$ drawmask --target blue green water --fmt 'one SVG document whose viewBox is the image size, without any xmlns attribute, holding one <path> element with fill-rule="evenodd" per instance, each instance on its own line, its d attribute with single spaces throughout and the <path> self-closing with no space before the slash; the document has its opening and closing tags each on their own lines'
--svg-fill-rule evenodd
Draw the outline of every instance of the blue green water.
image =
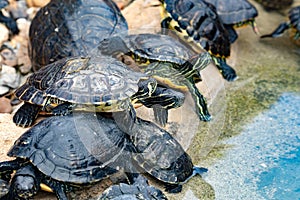
<svg viewBox="0 0 300 200">
<path fill-rule="evenodd" d="M 226 143 L 233 146 L 222 159 L 209 168 L 207 175 L 204 178 L 214 189 L 217 200 L 300 200 L 300 93 L 284 93 L 268 110 L 255 117 L 251 123 L 246 126 L 241 134 L 226 141 Z"/>
<path fill-rule="evenodd" d="M 288 152 L 275 161 L 276 166 L 271 168 L 266 171 L 261 173 L 259 177 L 259 181 L 257 184 L 258 189 L 263 197 L 267 199 L 282 200 L 300 200 L 300 147 L 298 146 L 296 150 Z M 300 138 L 298 137 L 298 143 L 300 143 Z"/>
</svg>

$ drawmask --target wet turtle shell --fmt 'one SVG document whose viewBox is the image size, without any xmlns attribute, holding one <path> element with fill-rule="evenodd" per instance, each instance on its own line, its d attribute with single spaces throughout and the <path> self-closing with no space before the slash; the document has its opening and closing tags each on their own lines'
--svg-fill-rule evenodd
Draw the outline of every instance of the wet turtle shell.
<svg viewBox="0 0 300 200">
<path fill-rule="evenodd" d="M 224 78 L 229 81 L 233 81 L 237 79 L 236 73 L 234 69 L 226 63 L 226 57 L 230 56 L 230 47 L 232 40 L 231 36 L 226 29 L 223 24 L 217 13 L 216 8 L 212 4 L 208 3 L 203 0 L 161 0 L 163 3 L 165 17 L 161 23 L 163 30 L 168 29 L 175 29 L 179 36 L 185 40 L 190 42 L 196 45 L 201 48 L 206 50 L 213 55 L 214 62 Z M 234 32 L 234 29 L 230 29 Z"/>
<path fill-rule="evenodd" d="M 203 48 L 210 52 L 214 55 L 218 55 L 224 57 L 228 57 L 230 54 L 230 44 L 229 37 L 228 33 L 224 27 L 221 20 L 218 15 L 215 7 L 208 3 L 202 0 L 190 1 L 192 0 L 164 0 L 163 3 L 166 13 L 164 14 L 168 17 L 162 22 L 164 23 L 169 20 L 172 22 L 169 21 L 169 26 L 163 25 L 163 28 L 169 28 L 170 26 L 183 35 L 183 37 L 187 37 L 193 40 Z"/>
<path fill-rule="evenodd" d="M 94 57 L 77 57 L 65 58 L 50 64 L 31 75 L 24 84 L 15 91 L 15 96 L 26 103 L 17 112 L 14 117 L 14 123 L 27 126 L 32 123 L 40 109 L 47 111 L 48 107 L 65 104 L 65 102 L 78 105 L 77 110 L 90 108 L 85 106 L 81 107 L 81 105 L 94 105 L 97 107 L 96 111 L 106 112 L 119 111 L 126 108 L 126 102 L 131 99 L 129 98 L 139 90 L 139 81 L 149 80 L 153 85 L 154 89 L 156 85 L 156 81 L 148 76 L 139 72 L 135 72 L 119 61 L 110 57 Z"/>
<path fill-rule="evenodd" d="M 132 200 L 142 200 L 140 199 L 149 200 L 166 200 L 167 198 L 162 192 L 162 191 L 154 187 L 149 185 L 147 180 L 143 177 L 142 176 L 138 176 L 134 183 L 131 185 L 129 185 L 125 183 L 121 183 L 118 185 L 114 185 L 105 190 L 98 200 L 119 200 L 123 199 Z"/>
<path fill-rule="evenodd" d="M 208 170 L 204 168 L 194 167 L 192 160 L 179 143 L 171 134 L 152 123 L 141 119 L 138 119 L 133 129 L 133 135 L 131 136 L 131 140 L 135 146 L 137 153 L 133 157 L 141 168 L 154 177 L 159 180 L 166 184 L 166 188 L 168 192 L 180 192 L 182 184 L 189 180 L 193 176 L 197 174 L 201 175 Z"/>
<path fill-rule="evenodd" d="M 59 0 L 52 0 L 46 6 L 40 9 L 32 21 L 29 33 L 29 54 L 35 71 L 48 64 L 65 57 L 74 56 L 87 56 L 103 39 L 120 32 L 126 32 L 128 28 L 127 22 L 114 2 L 110 0 L 92 0 L 88 1 L 80 0 L 67 0 L 63 1 Z"/>
<path fill-rule="evenodd" d="M 252 26 L 254 31 L 257 32 L 257 30 L 255 22 L 254 23 L 254 18 L 258 16 L 258 12 L 256 8 L 249 2 L 246 0 L 230 0 L 226 1 L 222 0 L 205 0 L 209 3 L 215 6 L 218 14 L 229 34 L 231 43 L 233 43 L 237 38 L 238 37 L 236 31 L 235 33 L 234 27 L 238 27 L 243 26 L 248 24 Z"/>
<path fill-rule="evenodd" d="M 61 200 L 65 196 L 65 192 L 76 187 L 83 187 L 99 181 L 114 175 L 122 169 L 130 174 L 131 168 L 125 165 L 132 165 L 130 161 L 132 152 L 134 152 L 134 147 L 130 141 L 122 131 L 115 126 L 98 126 L 105 124 L 105 118 L 101 117 L 99 118 L 92 113 L 79 113 L 75 115 L 59 116 L 48 117 L 27 131 L 17 139 L 7 155 L 11 157 L 16 157 L 16 159 L 11 161 L 0 163 L 0 168 L 5 170 L 8 166 L 17 171 L 12 183 L 10 195 L 29 195 L 26 199 L 37 192 L 40 186 L 35 186 L 31 192 L 30 186 L 26 186 L 26 182 L 20 182 L 16 176 L 26 176 L 35 177 L 35 183 L 40 182 L 45 184 L 51 188 Z M 21 187 L 24 187 L 24 194 L 18 194 L 23 192 Z M 28 194 L 25 190 L 29 190 L 32 194 Z M 1 170 L 1 174 L 5 171 Z"/>
<path fill-rule="evenodd" d="M 268 11 L 271 10 L 279 10 L 287 8 L 292 5 L 294 1 L 292 0 L 255 0 L 258 2 Z"/>
</svg>

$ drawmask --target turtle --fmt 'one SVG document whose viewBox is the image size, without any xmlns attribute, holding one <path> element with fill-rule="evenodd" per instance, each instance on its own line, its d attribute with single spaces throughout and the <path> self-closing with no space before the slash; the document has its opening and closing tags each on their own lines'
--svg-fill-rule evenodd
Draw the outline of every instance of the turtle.
<svg viewBox="0 0 300 200">
<path fill-rule="evenodd" d="M 288 29 L 292 29 L 291 34 L 291 38 L 296 41 L 298 41 L 300 38 L 300 6 L 296 6 L 298 7 L 293 7 L 293 8 L 289 10 L 289 15 L 288 13 L 289 20 L 285 22 L 282 22 L 272 33 L 264 35 L 261 36 L 261 38 L 273 37 L 273 38 L 281 36 L 284 32 L 284 31 Z"/>
<path fill-rule="evenodd" d="M 157 180 L 157 182 L 162 183 L 168 193 L 177 193 L 182 191 L 182 185 L 196 175 L 202 175 L 209 170 L 203 167 L 199 167 L 194 165 L 190 156 L 185 151 L 178 141 L 168 132 L 164 129 L 149 121 L 138 118 L 137 119 L 132 129 L 132 134 L 129 135 L 130 139 L 136 148 L 136 152 L 133 156 L 133 160 L 137 162 L 137 166 L 140 166 L 139 172 L 149 174 Z"/>
<path fill-rule="evenodd" d="M 162 31 L 163 33 L 168 29 L 174 29 L 178 35 L 186 41 L 191 41 L 189 42 L 196 45 L 196 46 L 206 50 L 213 56 L 214 63 L 221 73 L 224 78 L 228 81 L 234 81 L 237 77 L 235 70 L 226 63 L 226 58 L 230 56 L 230 46 L 231 46 L 229 34 L 218 15 L 216 9 L 213 5 L 202 0 L 160 0 L 164 8 L 163 12 L 164 18 L 161 22 Z"/>
<path fill-rule="evenodd" d="M 54 116 L 46 118 L 31 128 L 19 137 L 9 151 L 7 155 L 16 159 L 5 161 L 0 163 L 0 172 L 1 178 L 9 176 L 14 170 L 16 172 L 11 179 L 11 184 L 8 194 L 2 198 L 7 199 L 27 199 L 31 198 L 41 189 L 48 191 L 53 191 L 59 200 L 67 200 L 66 192 L 72 191 L 89 186 L 102 180 L 115 176 L 125 177 L 124 183 L 130 183 L 136 175 L 136 170 L 130 167 L 135 167 L 130 161 L 131 155 L 135 150 L 133 145 L 123 132 L 116 126 L 99 126 L 99 124 L 105 124 L 105 118 L 97 118 L 94 113 L 84 113 L 62 116 Z"/>
<path fill-rule="evenodd" d="M 246 25 L 251 25 L 253 29 L 256 34 L 258 33 L 258 30 L 256 26 L 255 19 L 258 15 L 258 12 L 256 8 L 249 1 L 245 0 L 230 0 L 226 1 L 222 0 L 206 0 L 206 2 L 211 4 L 215 6 L 218 14 L 229 34 L 231 43 L 232 43 L 236 40 L 238 36 L 234 28 L 237 28 Z"/>
<path fill-rule="evenodd" d="M 163 118 L 159 121 L 167 121 L 166 117 L 159 114 L 161 110 L 175 108 L 181 106 L 184 101 L 184 95 L 181 93 L 168 88 L 157 86 L 157 81 L 149 76 L 139 72 L 134 71 L 121 62 L 112 57 L 100 56 L 76 57 L 70 57 L 61 59 L 42 68 L 28 77 L 26 82 L 18 88 L 14 93 L 16 97 L 25 102 L 13 116 L 13 121 L 16 125 L 26 127 L 32 124 L 41 110 L 56 115 L 64 115 L 70 113 L 73 109 L 94 112 L 108 112 L 123 111 L 127 113 L 123 120 L 128 122 L 124 128 L 129 129 L 132 123 L 135 119 L 135 111 L 132 105 L 138 101 L 148 106 L 152 107 L 156 105 L 162 105 L 159 107 L 155 107 L 154 112 L 158 119 Z M 150 99 L 156 97 L 155 103 Z"/>
<path fill-rule="evenodd" d="M 97 199 L 99 200 L 167 200 L 167 198 L 163 193 L 162 191 L 157 188 L 154 187 L 149 185 L 147 179 L 141 175 L 136 178 L 135 179 L 133 184 L 131 184 L 121 183 L 117 185 L 113 185 L 104 191 L 102 195 Z"/>
<path fill-rule="evenodd" d="M 146 34 L 135 34 L 112 37 L 108 39 L 104 39 L 98 47 L 102 54 L 109 55 L 117 55 L 121 53 L 132 56 L 134 60 L 140 64 L 140 70 L 148 75 L 153 77 L 167 87 L 182 90 L 185 92 L 188 91 L 192 94 L 196 107 L 196 112 L 200 120 L 205 121 L 210 121 L 211 117 L 208 110 L 205 98 L 203 96 L 199 91 L 195 84 L 202 80 L 201 79 L 200 70 L 204 69 L 212 60 L 210 54 L 205 51 L 199 54 L 195 53 L 179 41 L 175 40 L 170 36 L 166 35 L 145 33 Z"/>
<path fill-rule="evenodd" d="M 12 35 L 17 35 L 19 33 L 19 29 L 15 20 L 16 19 L 14 19 L 10 17 L 5 16 L 2 11 L 2 9 L 9 5 L 8 1 L 6 0 L 1 0 L 0 3 L 0 23 L 3 23 L 9 30 Z"/>
<path fill-rule="evenodd" d="M 280 10 L 285 9 L 289 7 L 293 4 L 294 1 L 292 0 L 255 0 L 258 2 L 263 6 L 265 10 L 269 11 L 274 10 Z"/>
<path fill-rule="evenodd" d="M 16 159 L 5 161 L 0 163 L 0 178 L 8 177 L 16 170 L 15 174 L 12 178 L 8 199 L 13 199 L 18 196 L 27 199 L 37 193 L 42 183 L 43 188 L 49 187 L 56 195 L 59 199 L 63 200 L 67 199 L 66 192 L 75 190 L 79 187 L 88 186 L 105 178 L 109 178 L 117 173 L 125 174 L 125 182 L 132 184 L 137 176 L 142 173 L 147 173 L 160 180 L 165 184 L 166 191 L 171 192 L 180 192 L 183 184 L 196 174 L 200 175 L 207 171 L 206 168 L 194 166 L 190 157 L 176 140 L 168 132 L 151 122 L 137 118 L 130 135 L 122 131 L 119 127 L 116 121 L 112 118 L 103 116 L 99 113 L 80 112 L 62 116 L 53 116 L 44 119 L 32 127 L 17 139 L 7 155 Z M 154 159 L 155 156 L 160 159 Z"/>
<path fill-rule="evenodd" d="M 91 50 L 97 46 L 97 44 L 105 38 L 120 32 L 126 32 L 128 29 L 128 25 L 120 10 L 112 0 L 92 0 L 88 1 L 82 0 L 51 0 L 48 4 L 40 9 L 32 21 L 29 32 L 29 55 L 31 59 L 34 71 L 36 71 L 42 67 L 53 62 L 65 57 L 74 56 L 86 56 L 90 54 Z"/>
</svg>

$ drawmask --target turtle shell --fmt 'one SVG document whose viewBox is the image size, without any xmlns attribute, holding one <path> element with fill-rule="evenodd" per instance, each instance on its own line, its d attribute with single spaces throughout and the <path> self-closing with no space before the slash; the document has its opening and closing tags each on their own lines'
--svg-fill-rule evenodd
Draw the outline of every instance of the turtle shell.
<svg viewBox="0 0 300 200">
<path fill-rule="evenodd" d="M 98 56 L 100 57 L 92 56 L 94 57 L 77 57 L 65 58 L 50 64 L 41 69 L 33 74 L 27 79 L 26 83 L 16 90 L 15 95 L 21 100 L 34 104 L 41 105 L 45 105 L 48 97 L 49 97 L 73 103 L 91 105 L 98 105 L 109 102 L 112 103 L 116 100 L 123 100 L 127 99 L 138 91 L 138 82 L 142 79 L 147 79 L 147 76 L 139 72 L 135 72 L 119 61 L 111 57 Z"/>
<path fill-rule="evenodd" d="M 205 0 L 209 3 L 215 6 L 218 14 L 224 24 L 238 24 L 253 19 L 258 16 L 258 14 L 257 10 L 251 3 L 246 0 L 225 0 L 227 1 L 221 0 Z"/>
<path fill-rule="evenodd" d="M 164 6 L 169 16 L 178 24 L 173 27 L 184 35 L 184 36 L 192 39 L 204 49 L 210 52 L 214 55 L 224 57 L 228 57 L 230 54 L 230 44 L 229 35 L 222 22 L 218 16 L 217 12 L 214 6 L 202 0 L 164 0 Z"/>
<path fill-rule="evenodd" d="M 119 32 L 126 32 L 128 28 L 127 22 L 114 2 L 110 0 L 67 0 L 63 1 L 59 0 L 52 0 L 46 6 L 40 9 L 32 21 L 30 28 L 29 35 L 30 42 L 29 47 L 29 54 L 35 71 L 48 64 L 65 57 L 74 56 L 86 56 L 104 39 Z"/>
<path fill-rule="evenodd" d="M 132 145 L 123 132 L 114 126 L 99 126 L 105 118 L 98 119 L 93 113 L 80 113 L 75 115 L 59 116 L 50 117 L 43 120 L 23 134 L 14 144 L 12 148 L 8 151 L 8 156 L 28 159 L 39 171 L 48 176 L 59 181 L 75 184 L 87 184 L 104 179 L 115 173 L 122 168 L 118 166 L 123 166 L 130 158 L 126 157 L 128 153 L 134 150 Z"/>
<path fill-rule="evenodd" d="M 293 4 L 293 0 L 255 0 L 258 2 L 267 10 L 278 10 L 286 8 L 292 5 Z"/>
<path fill-rule="evenodd" d="M 124 41 L 132 52 L 134 54 L 140 57 L 155 61 L 165 61 L 175 63 L 181 65 L 183 64 L 192 57 L 196 55 L 193 51 L 184 45 L 184 44 L 170 36 L 166 35 L 156 34 L 150 34 L 137 34 L 127 35 L 124 39 Z"/>
<path fill-rule="evenodd" d="M 184 150 L 177 140 L 171 136 L 171 134 L 152 123 L 141 119 L 139 119 L 133 131 L 134 135 L 131 139 L 136 148 L 137 154 L 135 154 L 134 159 L 146 172 L 150 174 L 157 179 L 164 182 L 174 184 L 182 183 L 186 180 L 192 175 L 194 166 L 190 157 Z"/>
</svg>

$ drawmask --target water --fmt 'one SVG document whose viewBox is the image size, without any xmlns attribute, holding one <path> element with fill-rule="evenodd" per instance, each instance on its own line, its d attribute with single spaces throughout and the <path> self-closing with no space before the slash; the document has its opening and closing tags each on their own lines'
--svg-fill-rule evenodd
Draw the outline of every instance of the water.
<svg viewBox="0 0 300 200">
<path fill-rule="evenodd" d="M 204 178 L 214 188 L 216 199 L 225 200 L 254 200 L 300 200 L 300 102 L 300 93 L 283 93 L 277 102 L 272 105 L 269 110 L 262 113 L 253 119 L 252 123 L 248 124 L 240 135 L 227 140 L 225 144 L 233 145 L 224 158 L 218 161 L 208 169 L 210 170 Z"/>
</svg>

